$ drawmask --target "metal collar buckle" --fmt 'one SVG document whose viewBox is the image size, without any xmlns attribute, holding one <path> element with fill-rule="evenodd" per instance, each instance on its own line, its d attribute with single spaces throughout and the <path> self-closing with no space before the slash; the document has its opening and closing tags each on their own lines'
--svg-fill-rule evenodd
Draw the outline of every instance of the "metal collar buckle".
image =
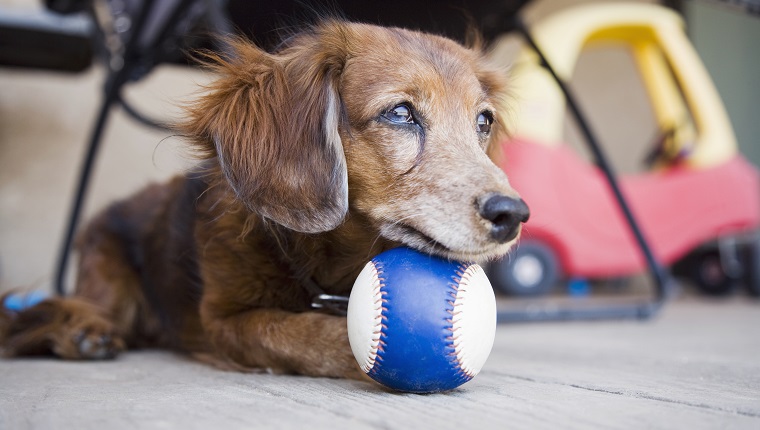
<svg viewBox="0 0 760 430">
<path fill-rule="evenodd" d="M 346 316 L 348 307 L 348 302 L 349 298 L 345 296 L 333 295 L 323 293 L 315 296 L 310 306 L 315 309 L 325 310 L 339 316 Z"/>
</svg>

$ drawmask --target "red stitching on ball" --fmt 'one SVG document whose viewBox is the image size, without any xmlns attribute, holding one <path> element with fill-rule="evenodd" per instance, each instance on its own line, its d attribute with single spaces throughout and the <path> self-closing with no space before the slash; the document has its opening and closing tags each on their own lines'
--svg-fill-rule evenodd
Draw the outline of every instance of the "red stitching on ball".
<svg viewBox="0 0 760 430">
<path fill-rule="evenodd" d="M 465 357 L 458 350 L 457 342 L 461 336 L 461 333 L 456 333 L 461 327 L 454 328 L 455 321 L 462 311 L 455 309 L 464 303 L 457 303 L 456 299 L 460 291 L 466 294 L 467 290 L 460 285 L 468 282 L 472 275 L 468 270 L 472 267 L 474 263 L 464 263 L 455 270 L 456 276 L 452 276 L 452 282 L 448 283 L 452 290 L 450 293 L 454 300 L 446 302 L 451 304 L 452 309 L 450 312 L 452 318 L 446 321 L 450 323 L 448 330 L 451 334 L 446 339 L 452 341 L 452 352 L 448 354 L 449 360 L 452 366 L 457 369 L 457 376 L 466 380 L 470 379 L 474 376 L 465 371 L 460 356 Z"/>
<path fill-rule="evenodd" d="M 383 360 L 381 353 L 383 353 L 386 345 L 382 338 L 384 333 L 383 329 L 387 329 L 387 325 L 383 322 L 388 321 L 387 314 L 388 309 L 383 305 L 389 301 L 385 297 L 388 293 L 384 290 L 386 280 L 383 276 L 383 263 L 373 260 L 372 263 L 375 270 L 374 273 L 376 277 L 373 287 L 373 295 L 379 297 L 372 304 L 376 306 L 374 310 L 381 312 L 376 323 L 376 332 L 379 336 L 376 344 L 371 352 L 371 357 L 369 373 L 377 373 Z"/>
</svg>

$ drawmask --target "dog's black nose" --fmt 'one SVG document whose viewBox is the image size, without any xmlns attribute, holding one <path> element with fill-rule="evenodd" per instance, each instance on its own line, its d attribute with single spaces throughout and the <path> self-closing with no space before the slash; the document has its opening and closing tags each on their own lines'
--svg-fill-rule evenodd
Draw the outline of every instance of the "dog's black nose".
<svg viewBox="0 0 760 430">
<path fill-rule="evenodd" d="M 500 194 L 496 194 L 488 197 L 479 203 L 479 212 L 482 217 L 492 223 L 491 235 L 493 239 L 501 243 L 504 243 L 514 239 L 518 233 L 520 223 L 528 222 L 530 212 L 528 207 L 522 199 L 509 197 Z"/>
</svg>

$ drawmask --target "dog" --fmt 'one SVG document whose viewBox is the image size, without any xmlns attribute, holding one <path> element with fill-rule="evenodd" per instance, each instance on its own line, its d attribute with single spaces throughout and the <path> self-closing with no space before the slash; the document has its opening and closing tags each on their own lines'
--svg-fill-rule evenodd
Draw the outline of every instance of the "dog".
<svg viewBox="0 0 760 430">
<path fill-rule="evenodd" d="M 176 126 L 200 158 L 198 168 L 165 183 L 150 185 L 130 198 L 111 205 L 89 222 L 75 241 L 79 259 L 75 293 L 69 297 L 48 299 L 21 312 L 4 311 L 0 319 L 0 344 L 6 356 L 49 354 L 68 359 L 107 359 L 128 348 L 159 347 L 182 351 L 221 368 L 344 378 L 363 378 L 348 343 L 345 317 L 313 308 L 315 291 L 347 296 L 360 270 L 373 255 L 403 245 L 445 258 L 481 262 L 501 257 L 515 244 L 530 211 L 494 161 L 506 132 L 504 112 L 508 89 L 504 71 L 489 65 L 482 52 L 441 37 L 408 30 L 335 20 L 326 20 L 286 39 L 274 53 L 266 52 L 243 40 L 231 40 L 232 54 L 207 54 L 206 63 L 219 77 L 186 107 L 185 118 Z"/>
</svg>

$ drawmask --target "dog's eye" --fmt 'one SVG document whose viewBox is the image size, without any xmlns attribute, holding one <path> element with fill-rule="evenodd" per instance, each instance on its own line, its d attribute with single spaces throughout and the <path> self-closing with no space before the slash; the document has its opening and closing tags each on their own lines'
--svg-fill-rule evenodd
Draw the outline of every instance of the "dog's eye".
<svg viewBox="0 0 760 430">
<path fill-rule="evenodd" d="M 490 133 L 492 124 L 494 120 L 493 115 L 489 112 L 485 111 L 485 112 L 480 113 L 477 119 L 477 126 L 480 133 L 486 134 Z"/>
<path fill-rule="evenodd" d="M 411 124 L 415 123 L 411 108 L 405 104 L 399 104 L 385 112 L 382 116 L 390 121 L 394 123 L 407 124 Z"/>
</svg>

